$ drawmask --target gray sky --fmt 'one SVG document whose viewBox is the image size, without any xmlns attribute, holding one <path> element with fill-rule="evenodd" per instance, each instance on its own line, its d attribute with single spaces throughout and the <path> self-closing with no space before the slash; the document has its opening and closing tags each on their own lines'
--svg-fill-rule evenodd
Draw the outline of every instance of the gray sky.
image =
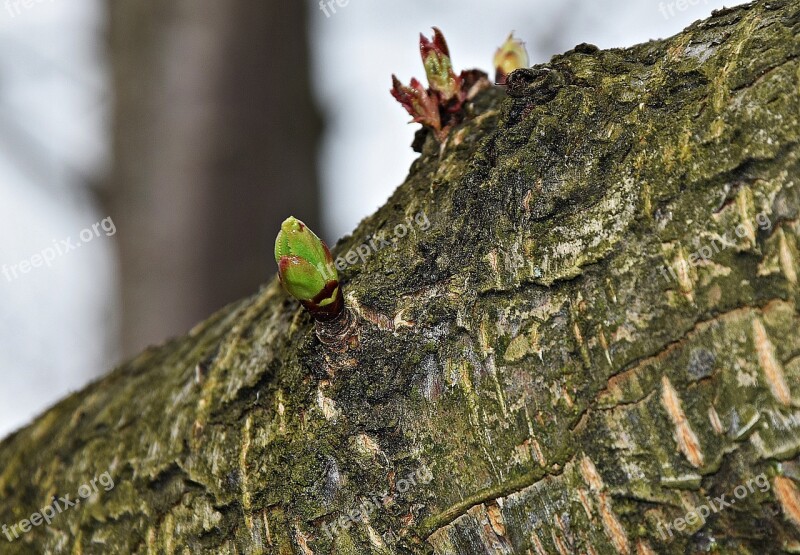
<svg viewBox="0 0 800 555">
<path fill-rule="evenodd" d="M 11 0 L 0 5 L 0 378 L 0 437 L 22 425 L 57 400 L 106 369 L 112 357 L 114 295 L 112 238 L 101 237 L 52 261 L 50 266 L 31 267 L 23 274 L 15 267 L 65 239 L 77 240 L 80 231 L 103 218 L 91 203 L 85 189 L 86 179 L 101 174 L 107 156 L 106 121 L 107 102 L 105 70 L 101 58 L 102 23 L 99 0 L 35 0 L 27 6 Z"/>
</svg>

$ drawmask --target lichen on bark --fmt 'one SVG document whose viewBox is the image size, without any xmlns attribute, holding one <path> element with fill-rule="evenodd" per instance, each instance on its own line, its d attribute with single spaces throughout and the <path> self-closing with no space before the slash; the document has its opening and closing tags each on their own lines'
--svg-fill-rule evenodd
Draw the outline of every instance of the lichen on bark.
<svg viewBox="0 0 800 555">
<path fill-rule="evenodd" d="M 338 353 L 320 346 L 309 317 L 272 281 L 257 294 L 222 310 L 184 337 L 148 351 L 58 405 L 0 444 L 0 522 L 11 524 L 108 469 L 116 484 L 3 548 L 14 553 L 238 553 L 316 554 L 387 553 L 771 553 L 800 551 L 800 433 L 800 346 L 797 273 L 800 187 L 800 1 L 776 0 L 725 10 L 669 39 L 603 52 L 583 44 L 542 66 L 515 74 L 508 93 L 492 88 L 474 100 L 471 116 L 441 144 L 428 135 L 407 179 L 387 203 L 335 247 L 334 257 L 383 233 L 398 240 L 341 272 L 342 287 L 359 323 L 359 347 Z M 763 474 L 770 488 L 754 488 L 729 507 L 676 530 L 674 520 Z M 387 504 L 351 519 L 366 499 L 386 496 Z M 424 230 L 407 222 L 422 211 L 432 224 Z M 691 257 L 708 245 L 715 250 L 708 258 Z M 421 469 L 432 478 L 408 483 Z"/>
</svg>

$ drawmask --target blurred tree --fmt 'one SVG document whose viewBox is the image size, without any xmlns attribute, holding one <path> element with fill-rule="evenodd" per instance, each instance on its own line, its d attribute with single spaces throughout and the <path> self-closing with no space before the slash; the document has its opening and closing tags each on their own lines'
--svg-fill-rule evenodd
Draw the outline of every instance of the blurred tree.
<svg viewBox="0 0 800 555">
<path fill-rule="evenodd" d="M 272 273 L 271 242 L 282 219 L 291 213 L 316 226 L 318 218 L 315 155 L 321 122 L 310 95 L 305 5 L 301 2 L 181 0 L 167 3 L 125 0 L 109 2 L 111 59 L 115 94 L 112 173 L 107 205 L 119 229 L 123 317 L 122 334 L 125 355 L 184 331 L 213 311 L 254 289 Z"/>
</svg>

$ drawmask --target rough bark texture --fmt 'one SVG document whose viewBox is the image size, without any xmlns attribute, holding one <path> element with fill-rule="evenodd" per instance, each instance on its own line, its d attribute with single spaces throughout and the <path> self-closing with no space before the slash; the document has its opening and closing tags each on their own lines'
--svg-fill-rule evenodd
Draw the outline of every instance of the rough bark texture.
<svg viewBox="0 0 800 555">
<path fill-rule="evenodd" d="M 343 272 L 348 301 L 359 316 L 360 345 L 344 354 L 322 349 L 307 315 L 272 282 L 259 293 L 219 312 L 184 338 L 145 352 L 89 388 L 65 400 L 0 446 L 0 522 L 10 525 L 108 469 L 116 483 L 3 548 L 12 553 L 179 553 L 274 554 L 431 553 L 444 554 L 769 553 L 800 552 L 800 316 L 797 311 L 800 186 L 800 0 L 774 0 L 722 12 L 673 38 L 622 50 L 598 51 L 584 45 L 553 60 L 546 76 L 506 93 L 492 89 L 476 99 L 473 118 L 454 130 L 443 150 L 429 137 L 404 186 L 335 250 L 340 254 L 424 211 L 432 227 L 413 231 Z M 664 526 L 722 495 L 732 504 L 700 521 Z M 715 245 L 714 252 L 699 264 L 693 253 Z M 378 496 L 381 507 L 362 503 Z"/>
</svg>

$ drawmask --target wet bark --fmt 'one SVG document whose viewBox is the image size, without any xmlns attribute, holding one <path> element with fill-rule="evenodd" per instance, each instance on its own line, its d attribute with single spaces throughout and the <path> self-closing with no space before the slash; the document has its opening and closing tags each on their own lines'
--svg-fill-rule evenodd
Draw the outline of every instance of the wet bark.
<svg viewBox="0 0 800 555">
<path fill-rule="evenodd" d="M 726 10 L 672 38 L 608 52 L 582 45 L 534 71 L 520 71 L 509 91 L 487 90 L 472 105 L 473 117 L 454 130 L 442 148 L 429 136 L 407 179 L 386 205 L 335 247 L 337 256 L 359 247 L 365 255 L 342 271 L 347 302 L 358 318 L 359 346 L 342 353 L 320 345 L 308 316 L 272 281 L 258 293 L 215 314 L 185 337 L 144 353 L 85 390 L 65 400 L 0 446 L 0 521 L 10 525 L 107 470 L 116 483 L 14 541 L 14 553 L 435 553 L 439 554 L 774 553 L 800 551 L 800 317 L 797 310 L 800 189 L 800 1 L 779 0 Z"/>
</svg>

